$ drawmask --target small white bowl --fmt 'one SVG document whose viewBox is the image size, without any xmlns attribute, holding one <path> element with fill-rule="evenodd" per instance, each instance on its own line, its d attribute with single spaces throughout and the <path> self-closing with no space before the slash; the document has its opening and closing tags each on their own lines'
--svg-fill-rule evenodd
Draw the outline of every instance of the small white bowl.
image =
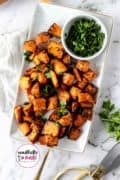
<svg viewBox="0 0 120 180">
<path fill-rule="evenodd" d="M 87 60 L 85 59 L 90 60 L 94 59 L 101 54 L 104 50 L 107 44 L 107 38 L 108 40 L 107 36 L 108 38 L 107 34 L 107 30 L 105 26 L 101 21 L 101 20 L 96 17 L 95 17 L 91 15 L 85 14 L 87 15 L 78 15 L 71 18 L 66 22 L 65 23 L 62 30 L 62 43 L 67 53 L 75 59 L 85 60 Z M 65 40 L 66 38 L 66 33 L 67 35 L 71 27 L 77 19 L 78 20 L 82 18 L 86 18 L 87 19 L 94 20 L 99 26 L 100 24 L 101 29 L 101 33 L 102 31 L 105 35 L 103 42 L 102 48 L 97 52 L 91 56 L 86 57 L 82 57 L 77 55 L 69 49 L 67 45 Z"/>
</svg>

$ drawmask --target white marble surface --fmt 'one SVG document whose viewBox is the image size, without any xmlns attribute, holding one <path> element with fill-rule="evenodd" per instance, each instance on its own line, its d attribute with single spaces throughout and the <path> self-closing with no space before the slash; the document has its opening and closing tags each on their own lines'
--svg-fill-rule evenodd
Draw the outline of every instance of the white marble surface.
<svg viewBox="0 0 120 180">
<path fill-rule="evenodd" d="M 54 0 L 56 3 L 68 5 L 74 7 L 80 7 L 94 11 L 102 12 L 113 16 L 114 24 L 111 43 L 108 56 L 107 61 L 103 82 L 103 86 L 101 94 L 99 101 L 99 106 L 97 111 L 99 112 L 102 100 L 107 96 L 120 108 L 120 20 L 119 16 L 120 12 L 120 0 L 96 0 L 71 0 L 67 1 L 59 0 Z M 91 164 L 98 164 L 102 159 L 111 147 L 116 143 L 113 139 L 109 138 L 108 134 L 105 132 L 104 127 L 96 115 L 96 120 L 93 125 L 88 144 L 84 153 L 80 154 L 76 153 L 71 153 L 53 150 L 50 154 L 46 163 L 44 170 L 42 174 L 41 180 L 52 180 L 57 171 L 61 170 L 62 168 L 75 165 L 75 166 L 79 165 L 88 166 Z M 33 180 L 33 175 L 35 174 L 38 167 L 31 169 L 25 169 L 18 166 L 15 161 L 15 153 L 16 149 L 20 144 L 9 139 L 8 134 L 6 128 L 6 124 L 9 120 L 8 116 L 12 110 L 8 109 L 2 114 L 1 124 L 3 120 L 2 129 L 0 126 L 0 133 L 2 130 L 2 135 L 0 138 L 0 148 L 1 146 L 0 155 L 0 179 L 3 180 Z M 16 32 L 22 31 L 26 29 L 31 17 L 31 13 L 37 1 L 33 0 L 10 0 L 7 4 L 0 6 L 0 32 L 1 36 L 8 36 Z M 120 180 L 120 167 L 113 171 L 104 178 L 106 180 Z M 72 180 L 71 175 L 66 179 Z M 6 102 L 6 107 L 10 103 Z M 46 150 L 43 150 L 43 154 Z"/>
</svg>

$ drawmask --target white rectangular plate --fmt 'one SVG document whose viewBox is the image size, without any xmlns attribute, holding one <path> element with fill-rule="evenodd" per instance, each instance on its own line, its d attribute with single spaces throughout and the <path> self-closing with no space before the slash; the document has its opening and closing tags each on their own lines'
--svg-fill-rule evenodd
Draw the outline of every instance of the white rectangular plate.
<svg viewBox="0 0 120 180">
<path fill-rule="evenodd" d="M 101 56 L 100 56 L 96 59 L 91 61 L 91 64 L 94 69 L 98 72 L 98 76 L 94 83 L 95 83 L 99 90 L 100 92 L 101 83 L 104 67 L 106 59 L 106 54 L 109 44 L 112 28 L 112 18 L 109 16 L 104 15 L 95 13 L 92 13 L 80 10 L 64 7 L 58 6 L 41 3 L 37 5 L 29 31 L 28 39 L 32 39 L 33 38 L 40 32 L 45 31 L 49 28 L 52 23 L 56 22 L 62 26 L 66 20 L 75 15 L 80 15 L 91 14 L 101 19 L 105 25 L 107 29 L 108 35 L 108 43 L 106 49 Z M 87 121 L 83 127 L 83 131 L 81 136 L 78 140 L 74 141 L 67 139 L 69 138 L 64 138 L 60 140 L 59 139 L 59 143 L 57 147 L 58 148 L 70 151 L 78 152 L 82 152 L 84 149 L 88 139 L 89 135 L 90 128 L 93 120 L 94 120 L 95 116 L 95 107 L 94 109 L 94 113 L 92 121 Z M 13 115 L 11 129 L 11 134 L 15 139 L 24 141 L 24 142 L 28 141 L 27 138 L 22 135 L 19 131 Z M 16 102 L 15 105 L 20 104 L 24 104 L 22 103 L 26 102 L 27 98 L 24 92 L 19 89 L 18 89 Z M 23 73 L 25 69 L 30 67 L 30 65 L 25 62 L 24 63 L 23 68 L 21 74 Z"/>
</svg>

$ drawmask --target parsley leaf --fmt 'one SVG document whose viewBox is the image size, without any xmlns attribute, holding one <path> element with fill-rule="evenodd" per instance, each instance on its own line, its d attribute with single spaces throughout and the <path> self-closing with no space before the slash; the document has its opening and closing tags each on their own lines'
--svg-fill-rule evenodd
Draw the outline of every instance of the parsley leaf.
<svg viewBox="0 0 120 180">
<path fill-rule="evenodd" d="M 60 107 L 65 108 L 67 104 L 66 101 L 60 101 Z"/>
<path fill-rule="evenodd" d="M 102 107 L 102 111 L 99 114 L 100 117 L 103 122 L 105 123 L 107 131 L 114 137 L 117 139 L 115 140 L 120 140 L 120 109 L 116 110 L 116 108 L 114 104 L 111 104 L 113 103 L 109 100 L 105 100 L 103 103 Z"/>
<path fill-rule="evenodd" d="M 32 52 L 26 51 L 24 53 L 24 58 L 27 62 L 31 62 L 30 56 L 32 55 Z"/>
<path fill-rule="evenodd" d="M 51 74 L 48 70 L 47 72 L 46 70 L 45 75 L 47 78 L 48 79 L 49 79 L 51 78 Z"/>
<path fill-rule="evenodd" d="M 47 84 L 42 86 L 41 86 L 40 90 L 41 96 L 45 97 L 50 96 L 52 96 L 55 92 L 56 94 L 56 90 L 51 84 Z"/>
</svg>

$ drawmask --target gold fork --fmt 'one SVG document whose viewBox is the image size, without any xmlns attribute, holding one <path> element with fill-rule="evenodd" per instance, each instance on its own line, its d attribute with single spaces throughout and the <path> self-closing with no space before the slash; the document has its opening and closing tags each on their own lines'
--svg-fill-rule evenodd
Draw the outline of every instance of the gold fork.
<svg viewBox="0 0 120 180">
<path fill-rule="evenodd" d="M 38 170 L 38 171 L 34 179 L 35 180 L 39 180 L 41 176 L 45 163 L 49 154 L 50 150 L 48 150 L 43 160 L 42 164 Z"/>
</svg>

